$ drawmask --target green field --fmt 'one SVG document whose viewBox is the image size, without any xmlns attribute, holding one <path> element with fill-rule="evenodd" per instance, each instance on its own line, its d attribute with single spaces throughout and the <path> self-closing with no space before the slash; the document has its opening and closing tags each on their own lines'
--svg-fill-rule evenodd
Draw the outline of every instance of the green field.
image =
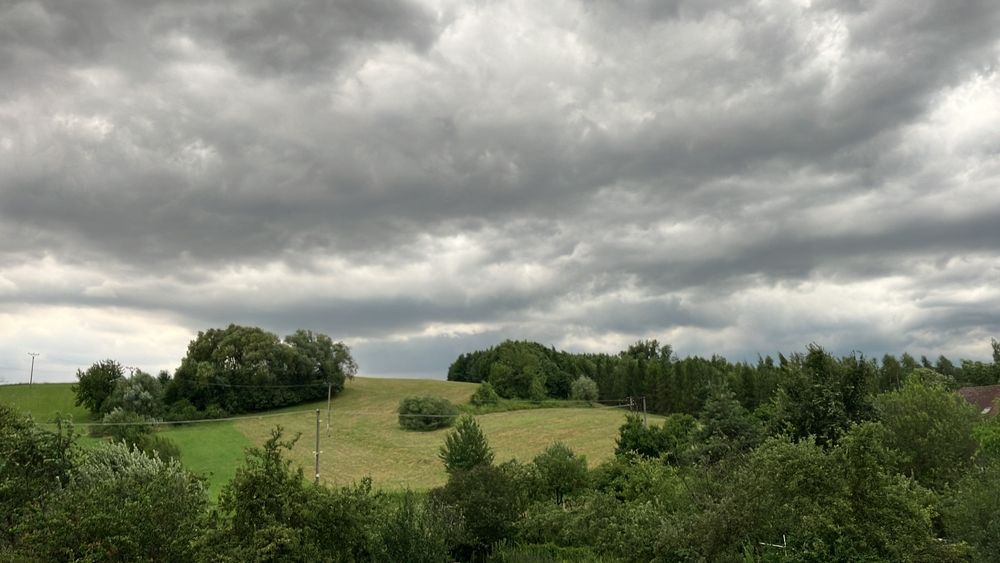
<svg viewBox="0 0 1000 563">
<path fill-rule="evenodd" d="M 328 433 L 326 401 L 248 416 L 235 421 L 191 424 L 162 431 L 180 446 L 182 462 L 191 470 L 206 477 L 214 497 L 242 461 L 245 447 L 262 445 L 274 427 L 281 424 L 288 436 L 302 433 L 290 456 L 303 467 L 308 478 L 313 476 L 316 429 L 316 409 L 320 409 L 320 479 L 327 484 L 348 484 L 370 475 L 376 487 L 391 490 L 405 489 L 424 490 L 444 483 L 446 476 L 437 454 L 449 429 L 426 432 L 403 431 L 398 425 L 395 410 L 401 398 L 412 395 L 444 396 L 458 405 L 467 402 L 476 384 L 431 380 L 356 378 L 333 401 Z M 553 442 L 562 441 L 587 458 L 592 466 L 612 456 L 617 429 L 625 419 L 622 410 L 581 407 L 521 410 L 476 416 L 495 452 L 497 462 L 515 458 L 527 462 Z M 0 386 L 0 400 L 32 413 L 38 421 L 50 420 L 57 411 L 72 413 L 75 421 L 89 421 L 85 410 L 74 406 L 70 384 Z"/>
</svg>

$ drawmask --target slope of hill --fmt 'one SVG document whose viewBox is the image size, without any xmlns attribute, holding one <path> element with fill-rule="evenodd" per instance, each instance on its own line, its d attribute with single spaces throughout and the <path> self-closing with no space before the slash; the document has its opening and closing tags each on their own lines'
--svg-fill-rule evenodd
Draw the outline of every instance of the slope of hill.
<svg viewBox="0 0 1000 563">
<path fill-rule="evenodd" d="M 375 487 L 392 490 L 405 489 L 423 490 L 445 483 L 445 473 L 437 455 L 449 429 L 426 432 L 403 431 L 398 425 L 395 410 L 401 398 L 413 395 L 444 396 L 456 404 L 465 403 L 476 388 L 475 384 L 430 380 L 355 378 L 332 403 L 329 432 L 325 401 L 247 416 L 238 420 L 187 425 L 167 429 L 163 432 L 180 446 L 183 461 L 191 470 L 208 476 L 210 489 L 216 496 L 222 484 L 231 477 L 242 460 L 244 447 L 261 444 L 270 436 L 271 428 L 281 425 L 287 437 L 302 434 L 289 456 L 304 468 L 307 477 L 313 477 L 316 431 L 316 409 L 320 410 L 320 479 L 329 484 L 344 485 L 371 475 Z M 562 441 L 587 458 L 591 466 L 612 456 L 618 428 L 624 420 L 623 411 L 601 408 L 559 408 L 513 411 L 481 415 L 477 418 L 495 452 L 498 463 L 512 458 L 529 461 L 553 442 Z M 0 386 L 0 401 L 14 404 L 23 410 L 32 407 L 34 413 L 68 411 L 73 399 L 69 384 L 53 385 L 27 399 L 9 386 Z M 86 413 L 73 411 L 77 421 L 86 419 Z"/>
</svg>

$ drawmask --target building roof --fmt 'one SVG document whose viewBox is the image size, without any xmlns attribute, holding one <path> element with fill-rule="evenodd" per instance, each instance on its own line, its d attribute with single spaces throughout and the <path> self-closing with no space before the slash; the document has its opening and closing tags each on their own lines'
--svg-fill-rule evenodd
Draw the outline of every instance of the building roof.
<svg viewBox="0 0 1000 563">
<path fill-rule="evenodd" d="M 987 386 L 963 387 L 958 390 L 958 394 L 979 409 L 982 414 L 986 414 L 990 416 L 997 416 L 998 409 L 995 404 L 1000 395 L 1000 385 L 990 385 Z"/>
</svg>

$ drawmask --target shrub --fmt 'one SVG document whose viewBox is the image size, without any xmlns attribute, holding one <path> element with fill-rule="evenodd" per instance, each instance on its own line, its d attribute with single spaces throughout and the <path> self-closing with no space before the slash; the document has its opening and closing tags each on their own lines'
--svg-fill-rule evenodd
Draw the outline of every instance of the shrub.
<svg viewBox="0 0 1000 563">
<path fill-rule="evenodd" d="M 191 544 L 199 531 L 197 522 L 207 504 L 207 497 L 202 483 L 183 469 L 177 460 L 165 461 L 148 457 L 140 451 L 121 444 L 112 444 L 90 452 L 67 485 L 54 493 L 53 502 L 21 526 L 24 550 L 39 556 L 41 560 L 122 561 L 188 561 L 192 559 Z"/>
<path fill-rule="evenodd" d="M 494 405 L 499 402 L 500 398 L 493 387 L 489 382 L 482 382 L 470 399 L 471 404 L 475 406 Z"/>
<path fill-rule="evenodd" d="M 585 376 L 581 376 L 572 383 L 571 388 L 570 397 L 575 400 L 592 401 L 598 400 L 599 394 L 598 387 L 595 381 Z"/>
<path fill-rule="evenodd" d="M 451 426 L 458 414 L 457 409 L 447 399 L 427 396 L 428 397 L 407 397 L 400 402 L 397 411 L 399 415 L 399 423 L 402 428 L 409 430 L 428 431 Z"/>
</svg>

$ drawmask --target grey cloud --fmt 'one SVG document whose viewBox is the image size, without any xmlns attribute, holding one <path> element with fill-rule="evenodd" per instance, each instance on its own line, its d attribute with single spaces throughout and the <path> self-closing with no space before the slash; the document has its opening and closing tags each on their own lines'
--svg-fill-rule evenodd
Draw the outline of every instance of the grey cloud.
<svg viewBox="0 0 1000 563">
<path fill-rule="evenodd" d="M 962 176 L 997 152 L 989 142 L 919 155 L 907 145 L 950 89 L 975 77 L 995 78 L 1000 7 L 994 2 L 822 2 L 809 7 L 751 2 L 643 2 L 591 2 L 553 8 L 548 28 L 522 13 L 525 35 L 508 34 L 502 20 L 477 34 L 464 29 L 478 12 L 461 3 L 438 14 L 418 2 L 179 3 L 175 2 L 19 2 L 0 9 L 0 67 L 9 86 L 0 96 L 0 268 L 47 256 L 118 279 L 155 275 L 167 280 L 101 297 L 18 288 L 3 301 L 172 311 L 189 327 L 247 321 L 281 331 L 305 326 L 369 339 L 372 356 L 435 323 L 480 323 L 505 327 L 495 335 L 534 335 L 557 342 L 567 325 L 586 334 L 650 335 L 679 329 L 718 333 L 734 325 L 708 305 L 748 289 L 817 280 L 839 283 L 899 276 L 913 280 L 912 295 L 929 286 L 915 264 L 975 253 L 992 257 L 1000 223 L 987 195 L 993 180 Z M 460 234 L 484 249 L 449 284 L 482 283 L 490 269 L 517 263 L 550 267 L 552 279 L 533 288 L 511 287 L 473 298 L 459 289 L 430 298 L 394 278 L 394 292 L 351 300 L 327 296 L 271 307 L 267 295 L 201 301 L 169 293 L 203 289 L 225 268 L 285 264 L 293 293 L 299 276 L 316 276 L 323 258 L 343 258 L 356 267 L 417 264 L 439 267 L 444 251 L 428 243 Z M 973 330 L 996 329 L 987 317 L 949 302 L 926 317 L 946 344 Z M 840 326 L 802 326 L 845 346 L 906 343 L 844 320 Z M 982 208 L 940 211 L 935 196 L 980 191 Z M 407 345 L 437 357 L 459 340 L 441 339 Z M 989 275 L 963 279 L 988 287 Z M 490 15 L 496 3 L 474 8 Z"/>
</svg>

